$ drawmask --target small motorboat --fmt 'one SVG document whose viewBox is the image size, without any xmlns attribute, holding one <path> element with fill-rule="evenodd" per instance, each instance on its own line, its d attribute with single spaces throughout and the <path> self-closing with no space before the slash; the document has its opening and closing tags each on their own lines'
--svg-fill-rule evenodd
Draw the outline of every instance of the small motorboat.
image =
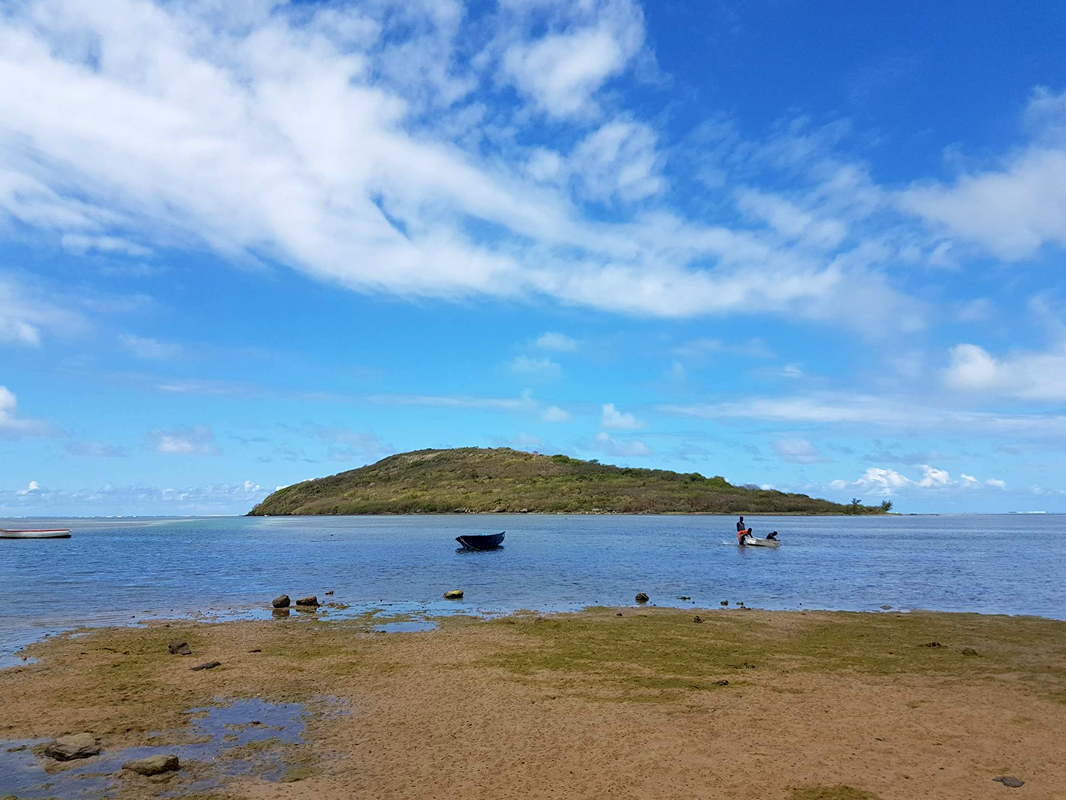
<svg viewBox="0 0 1066 800">
<path fill-rule="evenodd" d="M 739 543 L 741 546 L 754 547 L 765 547 L 776 548 L 780 546 L 780 541 L 776 539 L 760 538 L 749 535 L 744 537 Z"/>
<path fill-rule="evenodd" d="M 493 534 L 469 534 L 456 537 L 456 541 L 460 543 L 463 548 L 474 550 L 487 550 L 496 548 L 500 546 L 504 540 L 505 532 L 501 532 Z"/>
<path fill-rule="evenodd" d="M 0 539 L 46 539 L 71 538 L 71 531 L 68 529 L 0 529 Z"/>
</svg>

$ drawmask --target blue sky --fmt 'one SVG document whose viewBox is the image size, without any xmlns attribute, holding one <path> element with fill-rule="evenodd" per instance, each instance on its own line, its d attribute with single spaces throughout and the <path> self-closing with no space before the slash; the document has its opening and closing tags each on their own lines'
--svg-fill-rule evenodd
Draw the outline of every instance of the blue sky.
<svg viewBox="0 0 1066 800">
<path fill-rule="evenodd" d="M 505 446 L 713 475 L 838 499 L 893 500 L 898 511 L 1066 511 L 1066 58 L 1066 7 L 1052 3 L 636 2 L 632 0 L 367 1 L 359 2 L 9 0 L 0 5 L 0 515 L 241 513 L 277 486 L 366 464 L 393 452 L 426 447 Z"/>
</svg>

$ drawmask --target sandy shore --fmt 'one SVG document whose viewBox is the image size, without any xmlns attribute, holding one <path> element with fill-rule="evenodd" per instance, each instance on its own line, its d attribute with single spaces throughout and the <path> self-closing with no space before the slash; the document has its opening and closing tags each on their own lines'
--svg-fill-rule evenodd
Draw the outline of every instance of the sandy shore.
<svg viewBox="0 0 1066 800">
<path fill-rule="evenodd" d="M 0 740 L 47 739 L 67 732 L 92 732 L 109 753 L 128 747 L 177 745 L 189 737 L 189 709 L 250 697 L 307 704 L 305 742 L 268 757 L 284 768 L 269 781 L 253 765 L 249 774 L 226 779 L 218 763 L 190 764 L 161 782 L 127 775 L 116 782 L 121 797 L 177 796 L 283 798 L 777 798 L 792 800 L 1019 797 L 1066 800 L 1066 623 L 1040 619 L 951 614 L 866 614 L 626 608 L 550 617 L 522 614 L 491 622 L 447 618 L 436 631 L 376 635 L 368 618 L 333 623 L 307 617 L 255 622 L 153 624 L 146 628 L 105 629 L 35 644 L 27 653 L 39 662 L 0 672 Z M 169 655 L 167 643 L 188 640 L 192 656 Z M 992 781 L 1005 774 L 1026 781 L 1019 790 Z M 191 671 L 191 665 L 221 661 L 213 670 Z"/>
</svg>

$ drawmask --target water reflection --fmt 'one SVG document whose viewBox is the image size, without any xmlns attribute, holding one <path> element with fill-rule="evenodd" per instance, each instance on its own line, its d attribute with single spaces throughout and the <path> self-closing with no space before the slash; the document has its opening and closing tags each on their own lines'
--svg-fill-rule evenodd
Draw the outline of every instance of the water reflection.
<svg viewBox="0 0 1066 800">
<path fill-rule="evenodd" d="M 190 739 L 193 743 L 168 747 L 152 746 L 132 747 L 81 760 L 61 763 L 36 754 L 49 739 L 0 742 L 0 797 L 13 795 L 22 800 L 53 798 L 60 800 L 86 800 L 117 794 L 122 779 L 116 776 L 126 761 L 161 754 L 176 754 L 182 763 L 182 769 L 172 775 L 171 782 L 180 783 L 181 794 L 214 790 L 233 776 L 253 775 L 269 781 L 280 781 L 289 769 L 284 760 L 285 746 L 301 744 L 303 740 L 305 710 L 300 704 L 267 702 L 257 699 L 233 701 L 230 705 L 193 709 L 188 712 Z M 211 765 L 207 770 L 198 769 L 197 765 Z"/>
</svg>

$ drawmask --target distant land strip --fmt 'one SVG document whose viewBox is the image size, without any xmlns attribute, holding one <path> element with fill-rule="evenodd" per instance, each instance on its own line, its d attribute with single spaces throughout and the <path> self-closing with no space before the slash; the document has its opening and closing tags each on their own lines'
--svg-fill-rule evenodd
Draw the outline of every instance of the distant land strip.
<svg viewBox="0 0 1066 800">
<path fill-rule="evenodd" d="M 700 474 L 614 466 L 562 455 L 545 455 L 504 448 L 424 449 L 390 456 L 372 465 L 280 488 L 254 507 L 249 516 L 487 513 L 753 514 L 860 515 L 888 513 L 891 502 L 871 507 L 860 503 L 840 504 L 802 494 L 733 485 L 720 476 L 706 477 Z"/>
</svg>

